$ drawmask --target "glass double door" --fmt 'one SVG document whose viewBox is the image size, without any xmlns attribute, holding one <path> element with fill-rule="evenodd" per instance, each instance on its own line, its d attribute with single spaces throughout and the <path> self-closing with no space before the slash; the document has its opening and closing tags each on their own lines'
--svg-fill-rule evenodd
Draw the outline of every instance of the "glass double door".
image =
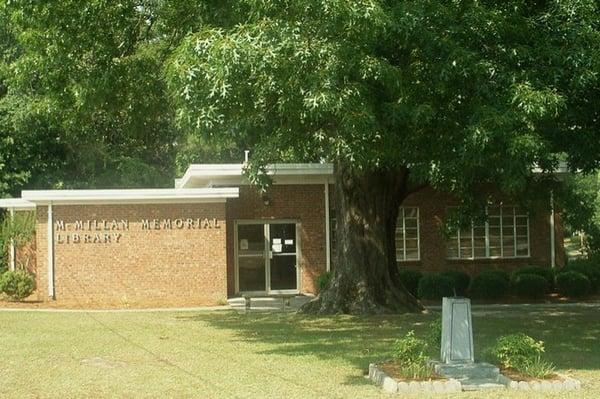
<svg viewBox="0 0 600 399">
<path fill-rule="evenodd" d="M 288 293 L 298 293 L 298 256 L 297 227 L 295 222 L 285 222 L 271 221 L 267 222 L 251 221 L 237 221 L 236 228 L 237 274 L 238 282 L 238 293 L 263 293 L 267 294 Z"/>
</svg>

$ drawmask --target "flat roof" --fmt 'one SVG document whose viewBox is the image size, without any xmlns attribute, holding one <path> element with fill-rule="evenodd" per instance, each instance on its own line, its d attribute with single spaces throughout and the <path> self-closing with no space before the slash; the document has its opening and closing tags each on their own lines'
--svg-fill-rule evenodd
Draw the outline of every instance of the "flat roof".
<svg viewBox="0 0 600 399">
<path fill-rule="evenodd" d="M 225 184 L 249 184 L 243 175 L 244 164 L 193 164 L 188 167 L 185 173 L 181 178 L 175 180 L 175 186 L 178 188 L 207 186 Z M 329 163 L 279 163 L 266 165 L 266 173 L 274 178 L 275 183 L 311 183 L 317 180 L 328 181 L 333 175 L 333 165 Z"/>
<path fill-rule="evenodd" d="M 17 210 L 33 210 L 37 207 L 35 204 L 29 201 L 19 198 L 8 198 L 4 199 L 0 199 L 0 208 L 10 209 Z"/>
<path fill-rule="evenodd" d="M 239 189 L 235 187 L 231 188 L 202 188 L 184 189 L 180 188 L 158 189 L 117 189 L 95 190 L 26 190 L 22 192 L 22 198 L 30 203 L 39 204 L 99 204 L 122 203 L 180 203 L 203 202 L 223 202 L 228 198 L 235 198 L 239 197 Z"/>
</svg>

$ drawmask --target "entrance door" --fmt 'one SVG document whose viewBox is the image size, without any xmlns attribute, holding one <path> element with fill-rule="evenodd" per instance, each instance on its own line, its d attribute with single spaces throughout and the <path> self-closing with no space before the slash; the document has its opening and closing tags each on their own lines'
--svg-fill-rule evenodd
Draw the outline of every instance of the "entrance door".
<svg viewBox="0 0 600 399">
<path fill-rule="evenodd" d="M 298 293 L 298 256 L 297 227 L 295 222 L 274 221 L 267 223 L 260 221 L 237 221 L 236 226 L 237 275 L 237 282 L 238 292 L 243 293 L 265 294 Z"/>
</svg>

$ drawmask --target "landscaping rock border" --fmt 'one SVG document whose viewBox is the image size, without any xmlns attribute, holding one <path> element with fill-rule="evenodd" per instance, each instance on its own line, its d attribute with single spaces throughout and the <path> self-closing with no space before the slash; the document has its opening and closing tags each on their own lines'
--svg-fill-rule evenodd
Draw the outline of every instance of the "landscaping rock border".
<svg viewBox="0 0 600 399">
<path fill-rule="evenodd" d="M 507 386 L 509 389 L 525 391 L 542 391 L 546 392 L 569 391 L 578 390 L 582 387 L 580 381 L 565 375 L 559 374 L 557 375 L 563 379 L 559 381 L 555 380 L 549 380 L 519 381 L 511 380 Z"/>
<path fill-rule="evenodd" d="M 399 382 L 391 377 L 375 364 L 373 363 L 369 365 L 369 373 L 368 377 L 374 382 L 382 387 L 387 393 L 436 392 L 443 393 L 460 392 L 462 389 L 461 383 L 457 380 L 453 379 L 444 380 Z"/>
</svg>

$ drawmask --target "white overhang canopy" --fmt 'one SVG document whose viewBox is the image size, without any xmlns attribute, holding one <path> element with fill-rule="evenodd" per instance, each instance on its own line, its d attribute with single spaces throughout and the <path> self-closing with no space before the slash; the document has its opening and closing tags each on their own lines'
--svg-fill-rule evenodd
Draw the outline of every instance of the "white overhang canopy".
<svg viewBox="0 0 600 399">
<path fill-rule="evenodd" d="M 35 210 L 36 206 L 35 204 L 29 201 L 19 198 L 7 198 L 5 199 L 0 199 L 0 208 L 9 209 L 17 211 L 24 211 Z"/>
<path fill-rule="evenodd" d="M 43 205 L 50 204 L 61 205 L 91 204 L 152 203 L 194 203 L 223 202 L 228 198 L 239 198 L 239 188 L 205 188 L 183 189 L 175 189 L 123 189 L 89 190 L 26 190 L 22 192 L 22 199 L 34 204 Z"/>
<path fill-rule="evenodd" d="M 179 188 L 194 187 L 205 187 L 250 184 L 243 174 L 244 164 L 192 164 L 188 168 L 183 177 L 179 179 L 175 179 L 175 187 Z M 333 181 L 333 165 L 326 163 L 291 163 L 287 164 L 271 164 L 266 167 L 266 173 L 273 178 L 274 184 L 313 184 Z"/>
</svg>

